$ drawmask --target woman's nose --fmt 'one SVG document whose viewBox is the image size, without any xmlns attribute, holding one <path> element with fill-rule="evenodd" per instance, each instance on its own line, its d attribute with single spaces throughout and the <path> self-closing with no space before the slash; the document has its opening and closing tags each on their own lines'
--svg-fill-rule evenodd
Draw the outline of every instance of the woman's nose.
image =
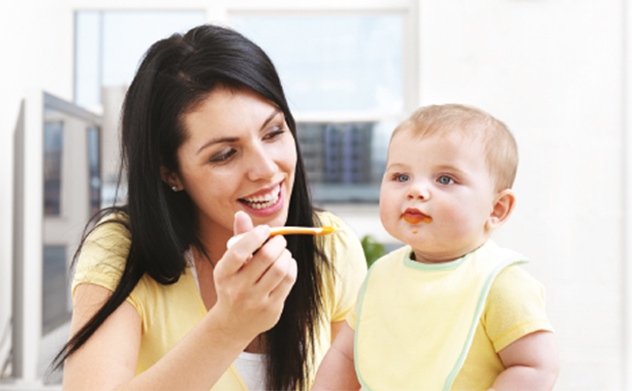
<svg viewBox="0 0 632 391">
<path fill-rule="evenodd" d="M 249 160 L 248 175 L 249 179 L 255 181 L 261 179 L 267 179 L 273 176 L 277 170 L 277 165 L 273 157 L 261 146 L 254 148 L 254 149 Z"/>
</svg>

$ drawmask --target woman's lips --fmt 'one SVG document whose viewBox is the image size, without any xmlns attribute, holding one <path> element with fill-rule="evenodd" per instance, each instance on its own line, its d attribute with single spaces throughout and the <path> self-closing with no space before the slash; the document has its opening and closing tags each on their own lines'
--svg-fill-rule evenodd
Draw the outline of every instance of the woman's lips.
<svg viewBox="0 0 632 391">
<path fill-rule="evenodd" d="M 271 191 L 261 192 L 257 195 L 255 195 L 239 199 L 239 201 L 254 209 L 264 209 L 269 207 L 277 203 L 279 199 L 280 195 L 280 188 L 282 187 L 278 183 Z"/>
<path fill-rule="evenodd" d="M 411 224 L 428 223 L 432 223 L 432 217 L 429 216 L 416 209 L 408 209 L 399 217 Z"/>
<path fill-rule="evenodd" d="M 285 204 L 285 200 L 282 183 L 275 186 L 268 192 L 258 192 L 257 195 L 253 195 L 237 200 L 242 203 L 249 214 L 261 217 L 268 217 L 274 215 L 282 210 Z"/>
</svg>

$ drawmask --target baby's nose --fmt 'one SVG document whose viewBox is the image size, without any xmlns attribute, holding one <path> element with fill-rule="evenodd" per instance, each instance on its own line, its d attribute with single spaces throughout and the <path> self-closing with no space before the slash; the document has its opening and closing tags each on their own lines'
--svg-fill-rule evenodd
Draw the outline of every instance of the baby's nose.
<svg viewBox="0 0 632 391">
<path fill-rule="evenodd" d="M 415 185 L 410 187 L 407 197 L 410 200 L 416 200 L 414 199 L 423 200 L 428 200 L 429 198 L 429 192 L 426 186 L 420 185 Z"/>
</svg>

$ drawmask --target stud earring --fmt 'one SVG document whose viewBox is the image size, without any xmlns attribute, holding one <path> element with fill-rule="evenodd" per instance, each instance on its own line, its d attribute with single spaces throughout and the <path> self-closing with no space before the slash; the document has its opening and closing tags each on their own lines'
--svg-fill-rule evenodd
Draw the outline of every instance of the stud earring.
<svg viewBox="0 0 632 391">
<path fill-rule="evenodd" d="M 178 192 L 179 190 L 177 186 L 178 185 L 174 185 L 170 188 L 175 192 Z"/>
</svg>

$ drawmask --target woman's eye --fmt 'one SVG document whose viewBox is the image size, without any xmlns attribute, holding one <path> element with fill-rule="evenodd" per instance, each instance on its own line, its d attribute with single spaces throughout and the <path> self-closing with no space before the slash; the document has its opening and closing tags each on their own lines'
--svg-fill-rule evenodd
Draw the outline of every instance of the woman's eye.
<svg viewBox="0 0 632 391">
<path fill-rule="evenodd" d="M 209 160 L 210 162 L 215 163 L 221 163 L 226 161 L 235 154 L 235 150 L 231 148 L 231 149 L 219 152 L 219 153 L 213 155 Z"/>
<path fill-rule="evenodd" d="M 395 180 L 399 182 L 405 182 L 409 180 L 410 179 L 408 175 L 404 174 L 395 174 L 394 177 Z"/>
<path fill-rule="evenodd" d="M 271 140 L 276 138 L 282 134 L 285 133 L 286 129 L 282 127 L 277 127 L 276 125 L 274 128 L 265 134 L 264 139 L 265 140 Z"/>
<path fill-rule="evenodd" d="M 440 176 L 437 180 L 437 182 L 443 185 L 449 185 L 455 182 L 454 181 L 452 178 L 451 178 L 447 176 L 443 175 L 444 176 Z"/>
</svg>

